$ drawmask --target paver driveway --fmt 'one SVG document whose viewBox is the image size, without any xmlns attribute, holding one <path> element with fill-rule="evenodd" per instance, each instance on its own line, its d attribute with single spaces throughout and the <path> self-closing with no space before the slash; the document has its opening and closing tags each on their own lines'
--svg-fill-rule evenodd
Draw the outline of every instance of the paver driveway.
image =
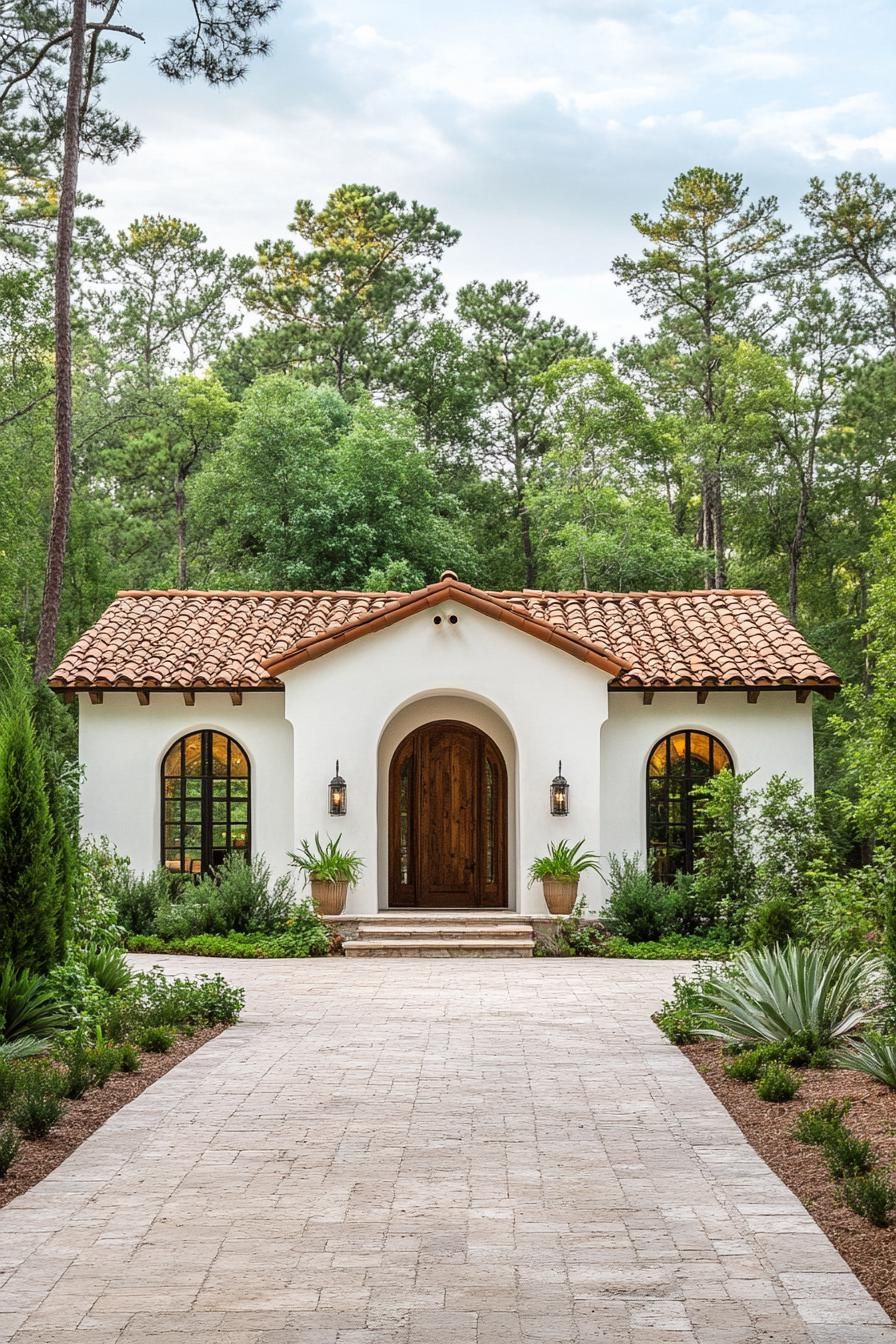
<svg viewBox="0 0 896 1344">
<path fill-rule="evenodd" d="M 798 1202 L 753 1152 L 689 1063 L 661 1038 L 647 1016 L 672 981 L 673 965 L 586 961 L 334 961 L 217 963 L 250 991 L 245 1021 L 195 1054 L 119 1113 L 39 1186 L 0 1212 L 0 1339 L 38 1344 L 187 1341 L 202 1344 L 516 1344 L 527 1340 L 636 1342 L 896 1344 L 896 1333 Z"/>
</svg>

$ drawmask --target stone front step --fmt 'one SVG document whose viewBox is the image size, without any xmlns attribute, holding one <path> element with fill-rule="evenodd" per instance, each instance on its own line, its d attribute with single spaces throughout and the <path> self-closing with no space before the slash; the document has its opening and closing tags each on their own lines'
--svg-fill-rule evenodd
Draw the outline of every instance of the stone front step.
<svg viewBox="0 0 896 1344">
<path fill-rule="evenodd" d="M 535 940 L 532 919 L 507 911 L 385 911 L 373 917 L 360 918 L 350 933 L 346 930 L 344 950 L 346 956 L 459 957 L 532 957 Z"/>
<path fill-rule="evenodd" d="M 432 922 L 408 922 L 390 923 L 360 923 L 357 937 L 362 940 L 386 937 L 393 939 L 426 937 L 431 938 L 464 939 L 517 937 L 532 938 L 531 923 L 517 921 L 501 925 L 494 922 L 473 923 L 468 921 L 454 923 Z"/>
<path fill-rule="evenodd" d="M 516 936 L 495 938 L 479 936 L 468 938 L 455 936 L 436 937 L 407 936 L 403 937 L 360 937 L 344 942 L 344 952 L 347 957 L 515 957 L 532 957 L 535 944 L 533 938 Z"/>
</svg>

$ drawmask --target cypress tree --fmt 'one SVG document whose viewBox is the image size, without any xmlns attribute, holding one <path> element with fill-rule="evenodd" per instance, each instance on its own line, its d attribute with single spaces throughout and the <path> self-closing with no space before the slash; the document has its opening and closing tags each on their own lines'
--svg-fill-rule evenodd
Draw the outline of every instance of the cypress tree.
<svg viewBox="0 0 896 1344">
<path fill-rule="evenodd" d="M 54 883 L 56 943 L 55 959 L 59 961 L 64 959 L 71 932 L 72 913 L 77 867 L 77 849 L 65 803 L 65 794 L 58 777 L 60 766 L 59 758 L 44 748 L 45 783 L 52 833 L 54 856 Z"/>
<path fill-rule="evenodd" d="M 43 972 L 56 961 L 59 916 L 58 875 L 52 823 L 46 785 L 44 760 L 33 719 L 31 690 L 20 675 L 13 675 L 5 688 L 0 706 L 0 965 L 9 959 L 15 967 Z"/>
</svg>

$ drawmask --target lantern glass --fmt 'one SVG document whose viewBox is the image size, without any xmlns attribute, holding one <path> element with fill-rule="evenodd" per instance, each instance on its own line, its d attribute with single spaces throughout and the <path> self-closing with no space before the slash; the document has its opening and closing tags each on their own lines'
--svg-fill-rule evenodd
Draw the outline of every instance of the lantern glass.
<svg viewBox="0 0 896 1344">
<path fill-rule="evenodd" d="M 552 782 L 550 788 L 550 810 L 552 815 L 559 816 L 568 816 L 569 804 L 569 785 L 562 773 L 562 760 L 558 765 L 558 773 Z"/>
<path fill-rule="evenodd" d="M 346 800 L 347 788 L 345 779 L 339 774 L 339 763 L 337 759 L 336 766 L 336 772 L 329 785 L 328 792 L 329 814 L 335 816 L 346 814 Z"/>
</svg>

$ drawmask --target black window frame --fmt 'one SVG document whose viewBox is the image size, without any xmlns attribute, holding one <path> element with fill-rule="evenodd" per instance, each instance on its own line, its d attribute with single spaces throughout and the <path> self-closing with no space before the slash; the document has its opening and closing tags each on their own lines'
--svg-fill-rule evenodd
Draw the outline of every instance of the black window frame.
<svg viewBox="0 0 896 1344">
<path fill-rule="evenodd" d="M 657 741 L 649 753 L 645 772 L 646 794 L 646 852 L 647 866 L 655 880 L 671 883 L 678 872 L 692 873 L 699 854 L 699 800 L 694 798 L 694 790 L 725 769 L 734 770 L 730 750 L 717 737 L 703 729 L 674 729 Z M 674 820 L 671 764 L 673 739 L 685 737 L 684 769 L 674 777 L 680 785 L 679 816 Z M 709 743 L 709 769 L 705 767 L 701 757 L 692 754 L 691 743 L 694 736 L 707 739 Z M 651 769 L 658 752 L 665 746 L 665 767 L 662 775 L 653 774 Z M 682 861 L 670 862 L 672 852 L 681 853 Z M 673 832 L 680 834 L 681 843 L 672 843 Z M 664 781 L 665 789 L 652 787 L 659 781 Z M 702 762 L 699 770 L 694 767 L 694 760 Z M 663 839 L 655 839 L 661 828 Z"/>
<path fill-rule="evenodd" d="M 252 768 L 248 753 L 238 740 L 217 729 L 193 729 L 170 744 L 163 755 L 160 770 L 160 796 L 161 800 L 160 839 L 161 864 L 169 870 L 198 877 L 213 871 L 230 853 L 240 853 L 247 861 L 251 861 L 252 845 Z M 197 736 L 200 740 L 200 770 L 198 774 L 188 774 L 186 768 L 186 744 Z M 226 768 L 224 773 L 214 773 L 214 741 L 215 737 L 226 742 Z M 245 762 L 245 774 L 233 774 L 233 749 L 240 753 Z M 167 767 L 171 754 L 179 748 L 179 772 L 169 773 Z M 187 803 L 199 801 L 199 821 L 189 821 Z M 187 850 L 199 851 L 199 869 L 187 867 Z M 170 780 L 180 780 L 180 788 L 175 797 L 168 796 L 165 783 Z M 215 845 L 215 831 L 223 825 L 226 829 L 227 845 Z M 179 819 L 168 820 L 167 803 L 178 803 Z M 245 832 L 245 844 L 233 845 L 232 839 L 235 831 Z M 245 822 L 233 818 L 234 804 L 245 810 Z M 188 843 L 188 828 L 199 832 L 199 844 Z M 234 779 L 245 783 L 245 793 L 234 793 L 232 786 Z M 199 787 L 194 797 L 188 797 L 188 781 L 196 781 Z M 216 810 L 224 806 L 224 820 L 216 819 Z M 174 855 L 179 866 L 168 868 Z M 223 783 L 227 786 L 222 793 L 214 787 Z M 169 843 L 173 834 L 177 843 Z"/>
</svg>

